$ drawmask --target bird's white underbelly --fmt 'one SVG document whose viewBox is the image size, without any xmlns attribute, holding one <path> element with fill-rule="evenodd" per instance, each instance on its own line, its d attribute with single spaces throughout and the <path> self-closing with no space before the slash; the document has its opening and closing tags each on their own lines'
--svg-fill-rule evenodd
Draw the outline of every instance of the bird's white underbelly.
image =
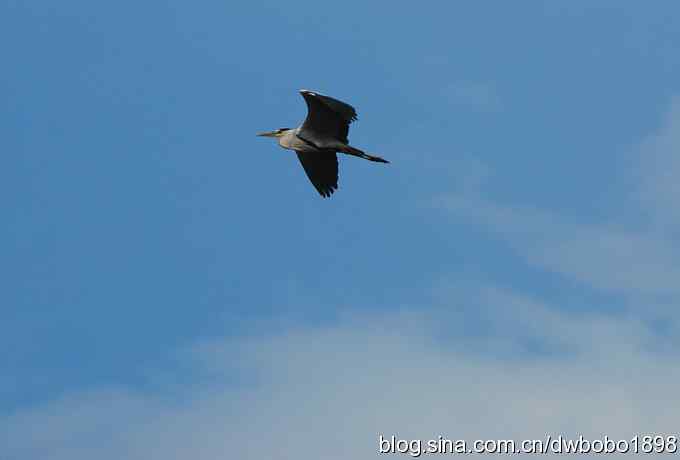
<svg viewBox="0 0 680 460">
<path fill-rule="evenodd" d="M 286 149 L 293 150 L 300 152 L 315 152 L 319 150 L 319 149 L 307 142 L 294 135 L 283 137 L 279 139 L 279 144 L 282 148 Z"/>
</svg>

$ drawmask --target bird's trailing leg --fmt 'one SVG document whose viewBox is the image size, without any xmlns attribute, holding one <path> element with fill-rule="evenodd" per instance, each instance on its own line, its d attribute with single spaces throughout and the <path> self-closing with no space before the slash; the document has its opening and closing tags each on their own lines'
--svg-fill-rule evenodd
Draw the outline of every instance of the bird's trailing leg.
<svg viewBox="0 0 680 460">
<path fill-rule="evenodd" d="M 384 163 L 388 163 L 390 162 L 380 157 L 374 156 L 367 154 L 361 150 L 354 147 L 347 145 L 345 145 L 339 150 L 344 153 L 362 158 L 371 161 Z"/>
</svg>

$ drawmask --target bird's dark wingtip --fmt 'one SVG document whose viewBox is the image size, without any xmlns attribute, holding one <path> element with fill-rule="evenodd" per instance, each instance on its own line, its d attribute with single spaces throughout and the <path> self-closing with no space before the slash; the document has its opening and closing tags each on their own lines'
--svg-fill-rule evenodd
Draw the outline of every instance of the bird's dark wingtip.
<svg viewBox="0 0 680 460">
<path fill-rule="evenodd" d="M 330 198 L 332 195 L 337 189 L 337 187 L 329 187 L 328 189 L 322 190 L 317 190 L 322 198 Z"/>
</svg>

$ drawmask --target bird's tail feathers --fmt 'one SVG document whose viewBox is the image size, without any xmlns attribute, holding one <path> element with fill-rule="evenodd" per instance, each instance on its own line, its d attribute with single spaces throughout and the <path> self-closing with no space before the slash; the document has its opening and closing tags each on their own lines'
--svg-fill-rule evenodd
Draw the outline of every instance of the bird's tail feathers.
<svg viewBox="0 0 680 460">
<path fill-rule="evenodd" d="M 380 157 L 367 154 L 361 150 L 356 148 L 349 145 L 344 145 L 341 151 L 344 153 L 362 158 L 371 161 L 384 163 L 388 163 L 390 162 Z"/>
</svg>

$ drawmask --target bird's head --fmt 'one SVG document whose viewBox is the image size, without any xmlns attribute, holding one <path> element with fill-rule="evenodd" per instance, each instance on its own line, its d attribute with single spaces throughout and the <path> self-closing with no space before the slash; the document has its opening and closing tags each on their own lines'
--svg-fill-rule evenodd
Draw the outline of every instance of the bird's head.
<svg viewBox="0 0 680 460">
<path fill-rule="evenodd" d="M 290 130 L 290 128 L 279 128 L 279 129 L 272 131 L 268 131 L 257 133 L 257 136 L 268 137 L 273 137 L 277 138 L 282 136 L 286 132 Z"/>
</svg>

